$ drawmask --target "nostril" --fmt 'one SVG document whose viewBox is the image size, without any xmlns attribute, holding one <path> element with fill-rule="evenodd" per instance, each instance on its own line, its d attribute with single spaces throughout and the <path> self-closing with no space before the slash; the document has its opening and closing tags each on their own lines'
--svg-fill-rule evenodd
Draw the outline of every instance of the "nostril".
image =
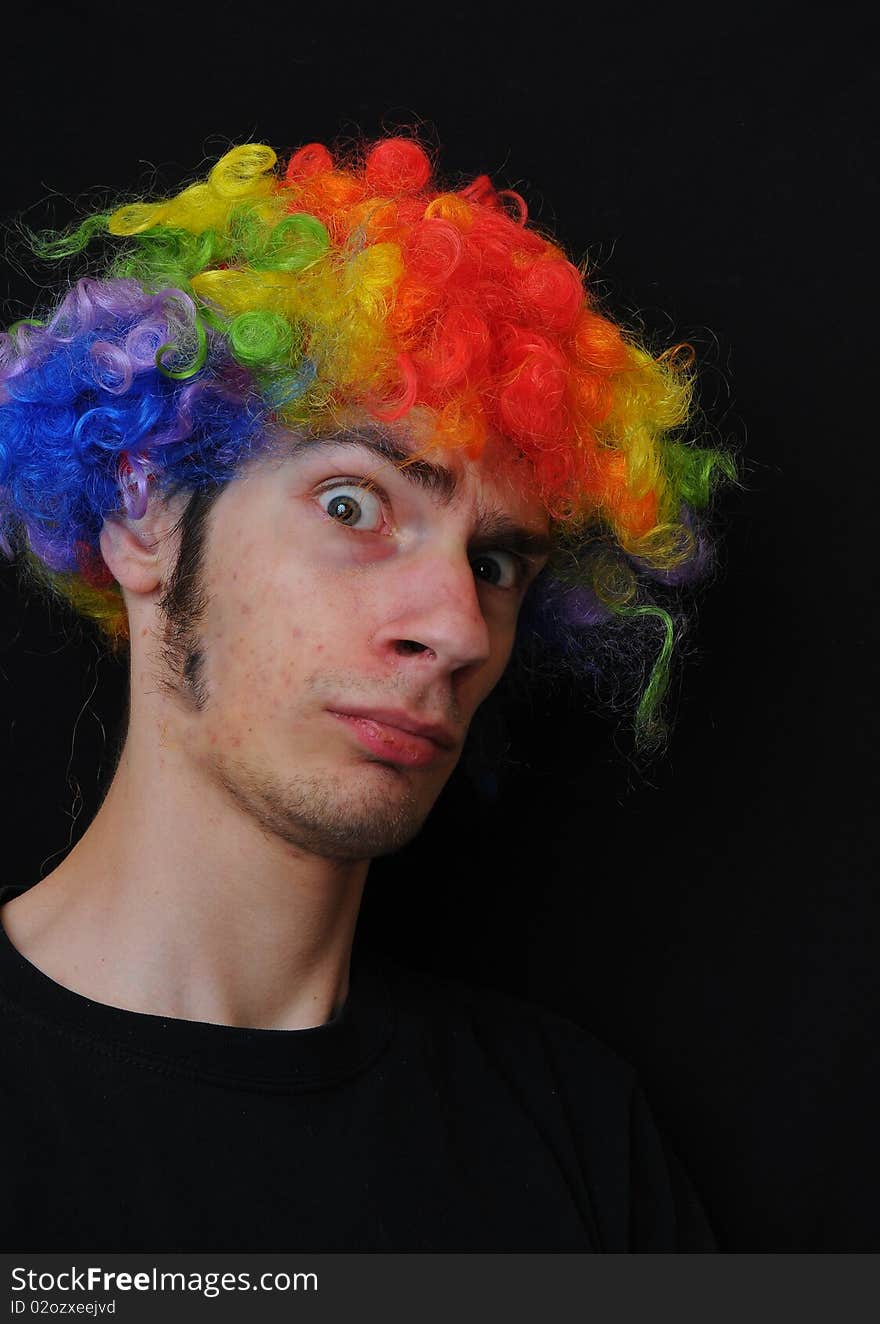
<svg viewBox="0 0 880 1324">
<path fill-rule="evenodd" d="M 428 651 L 426 646 L 416 641 L 410 640 L 399 640 L 397 643 L 397 651 L 404 654 L 417 653 L 424 651 Z"/>
</svg>

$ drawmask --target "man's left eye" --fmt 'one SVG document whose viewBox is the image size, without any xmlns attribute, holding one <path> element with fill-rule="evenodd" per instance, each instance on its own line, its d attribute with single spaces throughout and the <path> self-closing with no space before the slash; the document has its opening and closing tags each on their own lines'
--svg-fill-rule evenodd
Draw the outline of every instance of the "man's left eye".
<svg viewBox="0 0 880 1324">
<path fill-rule="evenodd" d="M 481 554 L 473 558 L 471 563 L 476 573 L 486 571 L 484 578 L 494 586 L 504 589 L 514 589 L 519 585 L 521 574 L 521 563 L 515 553 L 499 551 Z"/>
<path fill-rule="evenodd" d="M 375 492 L 353 483 L 338 483 L 319 494 L 319 502 L 322 508 L 331 519 L 344 525 L 364 531 L 373 531 L 378 532 L 382 525 L 383 511 L 382 502 Z"/>
</svg>

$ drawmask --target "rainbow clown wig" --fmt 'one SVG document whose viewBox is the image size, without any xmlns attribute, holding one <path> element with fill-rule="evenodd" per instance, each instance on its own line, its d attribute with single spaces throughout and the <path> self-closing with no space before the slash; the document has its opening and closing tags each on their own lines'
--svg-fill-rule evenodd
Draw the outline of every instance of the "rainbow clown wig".
<svg viewBox="0 0 880 1324">
<path fill-rule="evenodd" d="M 128 643 L 124 600 L 99 551 L 99 535 L 106 514 L 144 515 L 151 486 L 164 495 L 224 484 L 278 432 L 325 434 L 354 410 L 379 422 L 418 420 L 419 454 L 434 446 L 459 447 L 478 459 L 490 436 L 510 447 L 549 514 L 556 549 L 522 607 L 518 643 L 595 676 L 615 658 L 642 657 L 635 723 L 638 745 L 656 745 L 664 731 L 660 710 L 674 643 L 682 625 L 681 588 L 707 569 L 711 550 L 698 513 L 709 505 L 717 477 L 736 477 L 729 454 L 696 446 L 684 434 L 691 410 L 693 352 L 679 344 L 655 356 L 600 311 L 579 269 L 541 228 L 528 224 L 524 199 L 481 176 L 459 189 L 438 188 L 429 156 L 414 138 L 389 137 L 337 157 L 318 142 L 302 147 L 281 164 L 271 146 L 249 143 L 228 150 L 206 176 L 169 199 L 137 201 L 90 215 L 68 234 L 29 235 L 32 248 L 44 259 L 70 258 L 103 233 L 109 254 L 99 272 L 78 278 L 46 316 L 19 321 L 0 337 L 0 546 L 37 586 L 61 596 L 97 624 L 116 650 Z"/>
</svg>

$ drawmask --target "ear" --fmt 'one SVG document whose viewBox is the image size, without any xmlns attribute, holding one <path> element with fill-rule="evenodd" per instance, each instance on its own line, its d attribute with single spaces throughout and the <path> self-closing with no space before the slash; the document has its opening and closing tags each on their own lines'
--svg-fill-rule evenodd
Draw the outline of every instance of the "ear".
<svg viewBox="0 0 880 1324">
<path fill-rule="evenodd" d="M 162 584 L 173 564 L 176 547 L 170 545 L 177 540 L 173 535 L 175 523 L 179 516 L 178 501 L 168 505 L 153 495 L 143 517 L 137 520 L 115 513 L 106 515 L 99 539 L 101 553 L 108 568 L 121 587 L 140 594 L 153 594 Z"/>
</svg>

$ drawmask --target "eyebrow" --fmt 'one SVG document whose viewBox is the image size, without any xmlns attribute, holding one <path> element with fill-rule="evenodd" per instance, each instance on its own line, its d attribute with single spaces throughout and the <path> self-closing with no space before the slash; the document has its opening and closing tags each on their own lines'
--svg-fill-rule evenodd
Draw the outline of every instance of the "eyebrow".
<svg viewBox="0 0 880 1324">
<path fill-rule="evenodd" d="M 412 456 L 383 433 L 370 431 L 348 430 L 343 433 L 302 440 L 295 445 L 293 454 L 331 449 L 347 445 L 366 449 L 394 466 L 407 481 L 427 492 L 445 506 L 450 505 L 460 487 L 458 477 L 453 470 L 423 458 Z M 503 510 L 481 506 L 478 511 L 477 524 L 470 544 L 474 552 L 503 549 L 536 559 L 550 554 L 554 540 L 547 534 L 518 524 Z"/>
</svg>

